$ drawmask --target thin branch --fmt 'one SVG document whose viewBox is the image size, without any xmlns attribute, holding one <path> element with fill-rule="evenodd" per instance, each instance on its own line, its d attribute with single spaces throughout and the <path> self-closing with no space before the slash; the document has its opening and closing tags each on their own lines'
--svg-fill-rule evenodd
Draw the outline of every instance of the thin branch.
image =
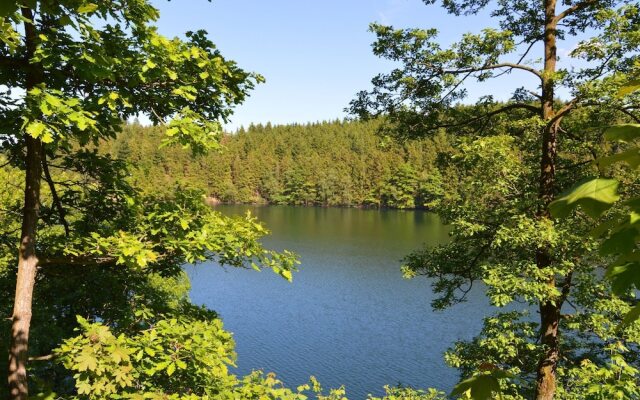
<svg viewBox="0 0 640 400">
<path fill-rule="evenodd" d="M 531 42 L 525 51 L 521 56 L 517 63 L 517 64 L 521 64 L 524 60 L 535 44 L 539 42 L 539 40 L 532 40 Z"/>
<path fill-rule="evenodd" d="M 577 306 L 573 304 L 570 300 L 566 299 L 565 298 L 565 302 L 571 306 L 574 310 L 579 311 L 580 311 Z"/>
<path fill-rule="evenodd" d="M 66 217 L 66 213 L 64 207 L 63 207 L 57 192 L 54 181 L 52 180 L 46 159 L 46 153 L 43 149 L 42 166 L 45 180 L 46 180 L 50 189 L 52 196 L 53 202 L 58 212 L 60 222 L 63 226 L 65 231 L 65 236 L 69 237 L 70 233 L 70 229 L 65 217 Z"/>
<path fill-rule="evenodd" d="M 527 90 L 528 94 L 529 93 L 540 100 L 542 100 L 542 96 L 540 94 L 530 90 Z"/>
<path fill-rule="evenodd" d="M 558 170 L 569 170 L 592 163 L 594 161 L 592 160 L 585 160 L 587 161 L 578 162 L 564 167 L 558 168 Z"/>
<path fill-rule="evenodd" d="M 49 355 L 37 356 L 30 357 L 29 356 L 28 361 L 47 361 L 52 360 L 55 356 L 52 354 L 47 354 Z"/>
<path fill-rule="evenodd" d="M 637 116 L 631 112 L 624 108 L 618 108 L 618 110 L 630 117 L 635 121 L 635 122 L 640 123 L 640 117 Z"/>
<path fill-rule="evenodd" d="M 111 256 L 73 256 L 51 256 L 50 257 L 44 256 L 38 259 L 38 267 L 51 267 L 70 266 L 83 267 L 87 266 L 98 267 L 113 265 L 118 262 L 119 257 Z M 176 255 L 164 253 L 157 256 L 154 262 L 160 262 L 164 260 L 170 260 Z"/>
<path fill-rule="evenodd" d="M 467 278 L 469 281 L 469 285 L 465 290 L 460 287 L 456 288 L 463 294 L 458 298 L 459 303 L 465 301 L 468 294 L 473 288 L 474 279 L 471 273 L 472 269 L 478 264 L 481 258 L 485 253 L 489 249 L 493 243 L 495 237 L 496 231 L 490 233 L 489 237 L 487 237 L 487 241 L 479 250 L 469 264 L 469 268 L 465 271 L 459 271 L 458 274 L 463 275 L 466 271 L 468 274 Z"/>
<path fill-rule="evenodd" d="M 451 95 L 454 91 L 458 89 L 459 86 L 463 84 L 466 79 L 470 76 L 472 72 L 469 72 L 461 79 L 460 80 L 451 90 L 443 96 L 441 98 L 438 103 L 438 104 L 442 104 L 447 97 Z"/>
<path fill-rule="evenodd" d="M 164 118 L 163 118 L 159 115 L 157 113 L 153 107 L 150 107 L 151 110 L 153 114 L 158 120 L 159 123 L 164 126 L 165 124 Z"/>
<path fill-rule="evenodd" d="M 598 72 L 588 80 L 592 82 L 598 79 L 604 75 L 606 71 L 607 66 L 609 62 L 615 56 L 615 52 L 610 53 L 607 57 L 602 63 L 598 69 Z"/>
<path fill-rule="evenodd" d="M 465 68 L 456 70 L 444 70 L 443 73 L 456 74 L 472 72 L 477 72 L 495 69 L 503 68 L 518 69 L 523 70 L 529 72 L 533 74 L 542 80 L 542 75 L 539 71 L 534 68 L 521 64 L 511 63 L 505 62 L 491 65 L 487 65 L 478 67 Z"/>
<path fill-rule="evenodd" d="M 70 266 L 104 266 L 112 264 L 117 261 L 117 257 L 85 257 L 69 256 L 67 257 L 42 257 L 38 262 L 38 267 Z"/>
<path fill-rule="evenodd" d="M 480 116 L 475 117 L 465 121 L 459 123 L 449 124 L 444 124 L 433 127 L 433 129 L 446 128 L 459 127 L 467 125 L 482 120 L 513 109 L 525 109 L 530 111 L 536 114 L 540 114 L 541 111 L 540 108 L 529 104 L 521 103 L 514 103 L 485 114 Z"/>
<path fill-rule="evenodd" d="M 567 275 L 565 279 L 562 284 L 562 288 L 560 300 L 560 307 L 566 301 L 570 292 L 572 284 L 573 271 L 570 271 Z"/>
<path fill-rule="evenodd" d="M 538 42 L 537 40 L 533 40 L 529 45 L 522 55 L 520 57 L 516 64 L 521 64 L 524 60 L 533 47 Z M 509 69 L 499 74 L 495 75 L 495 77 L 499 77 L 511 71 L 511 69 Z M 537 96 L 540 97 L 542 96 Z"/>
</svg>

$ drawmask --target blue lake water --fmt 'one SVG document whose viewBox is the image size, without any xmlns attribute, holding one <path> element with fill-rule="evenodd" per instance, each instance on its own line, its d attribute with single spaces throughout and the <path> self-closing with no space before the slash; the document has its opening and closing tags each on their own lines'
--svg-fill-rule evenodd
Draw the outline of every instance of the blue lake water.
<svg viewBox="0 0 640 400">
<path fill-rule="evenodd" d="M 382 395 L 384 385 L 404 384 L 422 388 L 433 387 L 449 391 L 458 380 L 457 372 L 444 364 L 442 353 L 457 340 L 470 338 L 479 331 L 483 317 L 491 311 L 479 285 L 470 295 L 468 302 L 442 312 L 433 312 L 429 305 L 433 296 L 427 278 L 403 279 L 400 270 L 401 258 L 414 249 L 446 242 L 447 230 L 434 215 L 421 211 L 370 210 L 330 208 L 222 206 L 218 210 L 228 214 L 243 214 L 250 209 L 273 233 L 263 241 L 268 248 L 295 250 L 302 263 L 291 284 L 270 272 L 227 268 L 206 264 L 186 268 L 192 280 L 191 299 L 198 304 L 204 304 L 220 313 L 227 329 L 234 333 L 238 358 L 236 373 L 243 375 L 255 369 L 273 372 L 291 388 L 307 382 L 312 374 L 327 388 L 344 385 L 350 399 L 365 399 L 367 394 Z"/>
</svg>

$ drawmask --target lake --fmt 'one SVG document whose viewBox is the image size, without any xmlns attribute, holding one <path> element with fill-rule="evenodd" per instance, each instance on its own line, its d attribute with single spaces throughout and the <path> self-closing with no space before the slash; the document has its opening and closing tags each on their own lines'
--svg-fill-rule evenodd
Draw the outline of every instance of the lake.
<svg viewBox="0 0 640 400">
<path fill-rule="evenodd" d="M 457 372 L 444 364 L 442 353 L 457 340 L 469 338 L 480 329 L 483 317 L 491 312 L 479 284 L 470 295 L 470 301 L 442 312 L 433 312 L 429 304 L 433 296 L 427 278 L 403 279 L 400 270 L 401 258 L 413 249 L 447 242 L 447 230 L 435 215 L 422 211 L 370 210 L 333 208 L 221 206 L 216 208 L 227 214 L 243 214 L 250 209 L 273 233 L 263 241 L 268 248 L 294 250 L 301 259 L 300 271 L 294 274 L 293 283 L 289 283 L 269 271 L 258 272 L 206 264 L 186 268 L 192 280 L 191 298 L 195 304 L 204 304 L 220 313 L 227 329 L 234 333 L 238 357 L 236 373 L 243 375 L 256 368 L 274 372 L 290 388 L 305 383 L 313 374 L 325 388 L 345 386 L 350 399 L 363 399 L 369 393 L 380 396 L 384 391 L 382 386 L 402 384 L 421 388 L 436 387 L 449 392 L 458 380 Z"/>
</svg>

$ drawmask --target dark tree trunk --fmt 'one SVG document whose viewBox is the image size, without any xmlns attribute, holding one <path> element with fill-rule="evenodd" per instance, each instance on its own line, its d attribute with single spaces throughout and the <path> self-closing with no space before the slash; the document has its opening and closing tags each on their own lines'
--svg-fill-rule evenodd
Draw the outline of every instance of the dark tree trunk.
<svg viewBox="0 0 640 400">
<path fill-rule="evenodd" d="M 39 214 L 40 198 L 41 168 L 43 160 L 43 145 L 40 140 L 25 134 L 26 153 L 25 166 L 25 193 L 20 244 L 18 258 L 18 267 L 14 305 L 12 320 L 11 342 L 9 356 L 8 376 L 9 400 L 28 400 L 27 364 L 29 332 L 32 313 L 32 301 L 38 262 L 36 251 L 36 237 Z M 35 51 L 37 33 L 33 23 L 25 22 L 25 36 L 28 59 L 32 58 Z M 28 91 L 42 81 L 42 73 L 30 68 L 27 73 L 25 87 Z M 33 22 L 33 14 L 30 9 L 22 8 L 22 15 L 29 20 Z"/>
<path fill-rule="evenodd" d="M 556 16 L 556 0 L 545 0 L 544 65 L 544 70 L 542 78 L 542 117 L 546 124 L 542 136 L 542 147 L 539 189 L 539 206 L 537 214 L 538 218 L 549 218 L 548 204 L 553 200 L 555 180 L 556 136 L 556 125 L 550 121 L 554 118 L 554 74 L 556 70 L 556 29 L 557 25 Z M 561 304 L 546 301 L 539 304 L 541 345 L 545 346 L 545 353 L 537 367 L 537 375 L 535 393 L 536 400 L 552 400 L 556 390 L 556 373 L 559 354 L 558 337 L 558 328 Z M 537 267 L 542 269 L 549 268 L 552 263 L 549 249 L 541 248 L 536 252 L 536 261 Z M 546 282 L 550 286 L 556 287 L 555 277 Z"/>
</svg>

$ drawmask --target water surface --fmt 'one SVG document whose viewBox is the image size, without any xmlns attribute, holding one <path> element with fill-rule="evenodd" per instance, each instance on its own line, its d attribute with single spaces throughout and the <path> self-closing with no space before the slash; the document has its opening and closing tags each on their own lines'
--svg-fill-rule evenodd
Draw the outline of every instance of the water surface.
<svg viewBox="0 0 640 400">
<path fill-rule="evenodd" d="M 449 391 L 458 380 L 457 372 L 443 363 L 442 354 L 455 340 L 469 338 L 480 329 L 482 317 L 489 313 L 488 303 L 479 290 L 471 293 L 470 301 L 443 312 L 433 312 L 428 304 L 433 297 L 427 278 L 403 279 L 399 268 L 401 258 L 414 249 L 446 242 L 447 230 L 434 215 L 421 211 L 371 210 L 329 208 L 221 206 L 219 210 L 228 214 L 243 214 L 249 209 L 273 232 L 264 242 L 268 248 L 294 250 L 303 261 L 291 284 L 268 271 L 259 272 L 204 264 L 187 268 L 192 280 L 191 298 L 196 304 L 204 304 L 220 313 L 227 329 L 234 333 L 238 358 L 237 374 L 245 374 L 254 369 L 273 370 L 290 388 L 305 383 L 312 374 L 327 388 L 345 385 L 350 399 L 363 399 L 368 393 L 383 394 L 383 385 L 403 384 L 421 388 L 434 387 Z"/>
</svg>

